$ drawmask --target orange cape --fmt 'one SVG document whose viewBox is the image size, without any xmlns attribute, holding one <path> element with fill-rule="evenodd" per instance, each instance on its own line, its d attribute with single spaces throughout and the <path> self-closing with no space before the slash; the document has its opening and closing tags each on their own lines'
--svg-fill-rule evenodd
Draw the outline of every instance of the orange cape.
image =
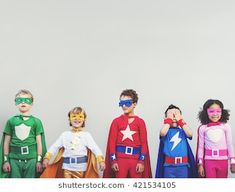
<svg viewBox="0 0 235 192">
<path fill-rule="evenodd" d="M 56 156 L 55 160 L 54 160 L 53 164 L 47 166 L 47 168 L 45 169 L 40 177 L 41 178 L 64 178 L 63 169 L 62 171 L 63 157 L 62 157 L 64 150 L 64 148 L 61 148 Z M 84 178 L 99 178 L 99 176 L 97 166 L 97 161 L 95 156 L 89 149 L 88 152 L 88 158 L 87 169 L 84 175 Z"/>
</svg>

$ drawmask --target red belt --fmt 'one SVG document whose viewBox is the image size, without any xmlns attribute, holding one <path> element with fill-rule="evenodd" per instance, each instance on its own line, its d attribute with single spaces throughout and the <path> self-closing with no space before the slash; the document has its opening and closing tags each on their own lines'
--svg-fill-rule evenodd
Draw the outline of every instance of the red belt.
<svg viewBox="0 0 235 192">
<path fill-rule="evenodd" d="M 165 159 L 165 163 L 170 164 L 175 164 L 188 163 L 188 157 L 187 156 L 183 157 L 172 157 L 166 156 Z"/>
</svg>

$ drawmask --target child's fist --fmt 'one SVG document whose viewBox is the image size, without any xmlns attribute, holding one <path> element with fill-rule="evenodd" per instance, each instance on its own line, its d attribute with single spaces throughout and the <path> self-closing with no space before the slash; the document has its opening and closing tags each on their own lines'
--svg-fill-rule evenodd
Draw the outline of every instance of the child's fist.
<svg viewBox="0 0 235 192">
<path fill-rule="evenodd" d="M 230 169 L 231 173 L 235 173 L 235 164 L 231 164 Z"/>
<path fill-rule="evenodd" d="M 100 162 L 99 165 L 99 167 L 100 171 L 104 171 L 105 167 L 105 163 L 104 162 Z"/>
<path fill-rule="evenodd" d="M 3 171 L 6 172 L 10 172 L 11 171 L 11 167 L 9 162 L 5 162 L 3 165 Z"/>
</svg>

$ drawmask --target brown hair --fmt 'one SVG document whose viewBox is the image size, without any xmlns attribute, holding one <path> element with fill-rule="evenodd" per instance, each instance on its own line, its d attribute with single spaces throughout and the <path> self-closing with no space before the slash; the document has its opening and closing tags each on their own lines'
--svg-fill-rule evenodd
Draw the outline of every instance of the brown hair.
<svg viewBox="0 0 235 192">
<path fill-rule="evenodd" d="M 125 91 L 124 89 L 120 95 L 120 99 L 122 96 L 128 96 L 132 98 L 133 102 L 133 103 L 137 103 L 138 101 L 138 95 L 135 90 L 131 89 L 126 89 Z"/>
<path fill-rule="evenodd" d="M 28 90 L 24 89 L 20 89 L 22 90 L 19 90 L 15 96 L 15 98 L 22 94 L 23 95 L 28 95 L 32 98 L 32 102 L 34 99 L 32 93 Z"/>
<path fill-rule="evenodd" d="M 85 110 L 83 108 L 79 107 L 74 107 L 73 109 L 69 111 L 68 116 L 70 118 L 71 113 L 83 113 L 85 118 L 85 120 L 87 116 Z M 85 127 L 85 122 L 84 120 L 82 127 Z M 71 127 L 71 123 L 69 123 L 70 125 Z"/>
</svg>

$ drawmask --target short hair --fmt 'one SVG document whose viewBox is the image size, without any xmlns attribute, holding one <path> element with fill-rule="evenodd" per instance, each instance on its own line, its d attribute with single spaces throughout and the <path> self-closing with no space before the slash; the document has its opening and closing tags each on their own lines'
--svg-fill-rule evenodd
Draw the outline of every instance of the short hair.
<svg viewBox="0 0 235 192">
<path fill-rule="evenodd" d="M 222 111 L 221 117 L 220 121 L 226 123 L 229 119 L 230 113 L 229 115 L 229 110 L 225 109 L 224 110 L 224 106 L 223 104 L 220 100 L 214 99 L 209 99 L 204 103 L 203 108 L 198 114 L 198 118 L 202 124 L 207 124 L 211 122 L 211 121 L 208 116 L 207 111 L 207 109 L 211 107 L 211 105 L 215 104 L 219 105 Z"/>
<path fill-rule="evenodd" d="M 29 90 L 24 89 L 20 89 L 22 90 L 19 90 L 15 96 L 15 98 L 22 94 L 23 95 L 29 95 L 32 99 L 32 103 L 34 99 L 34 98 L 32 94 Z"/>
<path fill-rule="evenodd" d="M 165 118 L 167 115 L 167 111 L 171 109 L 178 109 L 182 115 L 182 112 L 179 107 L 176 106 L 172 104 L 170 105 L 169 105 L 165 112 Z"/>
<path fill-rule="evenodd" d="M 69 111 L 68 116 L 70 118 L 71 113 L 78 113 L 76 114 L 80 113 L 83 113 L 86 120 L 86 116 L 87 117 L 85 110 L 81 107 L 75 107 Z M 82 127 L 85 127 L 85 121 L 84 121 L 82 125 Z M 72 125 L 70 121 L 69 125 L 71 126 Z"/>
<path fill-rule="evenodd" d="M 132 98 L 133 102 L 133 103 L 137 103 L 138 101 L 138 95 L 135 90 L 131 89 L 126 89 L 122 91 L 120 95 L 120 99 L 122 96 L 128 96 Z"/>
</svg>

